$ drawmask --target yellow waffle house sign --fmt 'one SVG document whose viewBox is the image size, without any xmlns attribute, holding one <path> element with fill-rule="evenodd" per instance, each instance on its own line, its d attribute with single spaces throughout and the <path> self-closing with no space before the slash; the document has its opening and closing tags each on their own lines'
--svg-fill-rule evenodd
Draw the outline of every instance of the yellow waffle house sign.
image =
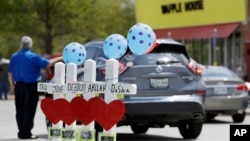
<svg viewBox="0 0 250 141">
<path fill-rule="evenodd" d="M 206 25 L 223 23 L 238 22 L 246 20 L 246 4 L 245 0 L 136 0 L 135 6 L 136 10 L 136 16 L 137 22 L 145 23 L 149 24 L 152 28 L 157 29 L 167 28 L 182 27 L 194 26 L 201 25 Z"/>
</svg>

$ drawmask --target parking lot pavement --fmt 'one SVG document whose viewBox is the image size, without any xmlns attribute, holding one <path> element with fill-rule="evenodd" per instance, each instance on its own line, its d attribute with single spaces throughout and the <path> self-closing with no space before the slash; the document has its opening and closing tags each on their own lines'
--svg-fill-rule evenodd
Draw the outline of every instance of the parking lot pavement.
<svg viewBox="0 0 250 141">
<path fill-rule="evenodd" d="M 247 114 L 250 115 L 250 107 L 249 105 L 246 111 Z"/>
<path fill-rule="evenodd" d="M 16 141 L 18 140 L 17 136 L 17 132 L 18 132 L 16 123 L 15 118 L 15 109 L 14 98 L 10 96 L 9 95 L 9 100 L 0 100 L 0 141 Z M 33 134 L 39 137 L 39 139 L 34 139 L 28 141 L 48 141 L 47 130 L 46 128 L 45 117 L 42 112 L 40 108 L 40 101 L 38 104 L 37 111 L 35 119 L 35 125 L 32 131 Z"/>
<path fill-rule="evenodd" d="M 15 111 L 14 98 L 13 96 L 9 96 L 9 100 L 0 100 L 0 141 L 16 141 L 18 140 L 17 135 L 17 127 L 15 119 Z M 32 131 L 33 134 L 40 137 L 38 138 L 40 139 L 28 140 L 31 141 L 47 141 L 49 140 L 48 137 L 45 120 L 45 117 L 40 107 L 40 101 L 38 104 L 37 111 L 35 119 L 35 125 Z M 250 106 L 248 106 L 246 113 L 250 115 Z M 40 97 L 41 99 L 44 97 Z"/>
</svg>

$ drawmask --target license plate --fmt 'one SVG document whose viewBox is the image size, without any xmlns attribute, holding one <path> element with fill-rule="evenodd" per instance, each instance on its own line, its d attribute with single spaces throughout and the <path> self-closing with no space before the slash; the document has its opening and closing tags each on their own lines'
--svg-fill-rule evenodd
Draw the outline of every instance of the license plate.
<svg viewBox="0 0 250 141">
<path fill-rule="evenodd" d="M 227 88 L 221 87 L 217 87 L 219 88 L 214 88 L 214 94 L 227 94 Z"/>
<path fill-rule="evenodd" d="M 163 88 L 168 87 L 169 83 L 168 78 L 164 78 L 160 79 L 151 78 L 150 81 L 150 86 L 153 88 Z"/>
</svg>

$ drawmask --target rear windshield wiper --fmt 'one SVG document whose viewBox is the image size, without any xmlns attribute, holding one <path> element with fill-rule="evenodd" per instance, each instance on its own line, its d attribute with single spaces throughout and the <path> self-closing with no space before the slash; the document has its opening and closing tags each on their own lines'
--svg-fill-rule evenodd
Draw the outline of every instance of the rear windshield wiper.
<svg viewBox="0 0 250 141">
<path fill-rule="evenodd" d="M 157 60 L 156 64 L 157 63 L 159 65 L 168 64 L 179 63 L 179 61 L 175 60 L 167 60 L 169 61 L 161 60 Z"/>
</svg>

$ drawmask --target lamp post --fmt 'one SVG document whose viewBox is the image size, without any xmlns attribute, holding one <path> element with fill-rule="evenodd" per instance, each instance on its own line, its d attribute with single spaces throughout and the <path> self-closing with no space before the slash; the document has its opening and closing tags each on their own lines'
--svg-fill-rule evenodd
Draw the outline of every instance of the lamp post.
<svg viewBox="0 0 250 141">
<path fill-rule="evenodd" d="M 216 51 L 217 45 L 217 30 L 215 27 L 213 30 L 212 46 L 213 48 L 213 65 L 217 66 L 217 53 L 216 55 L 217 49 Z"/>
</svg>

